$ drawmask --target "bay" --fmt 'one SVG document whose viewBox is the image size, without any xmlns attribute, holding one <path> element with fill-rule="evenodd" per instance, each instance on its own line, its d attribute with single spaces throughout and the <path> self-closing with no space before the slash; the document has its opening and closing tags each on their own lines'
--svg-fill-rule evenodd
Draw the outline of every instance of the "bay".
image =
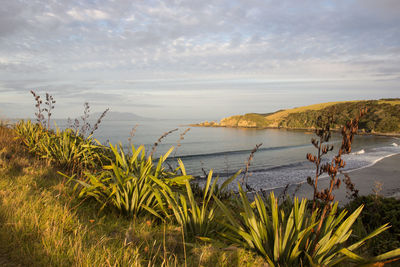
<svg viewBox="0 0 400 267">
<path fill-rule="evenodd" d="M 121 143 L 125 151 L 129 150 L 129 138 L 132 138 L 132 142 L 136 146 L 144 144 L 147 151 L 151 150 L 154 144 L 159 138 L 164 133 L 174 129 L 178 130 L 166 136 L 157 147 L 155 155 L 157 157 L 168 151 L 172 145 L 176 148 L 170 157 L 181 158 L 188 172 L 193 175 L 201 177 L 211 169 L 217 174 L 225 178 L 240 169 L 245 169 L 247 159 L 255 145 L 262 143 L 262 145 L 255 154 L 250 166 L 249 185 L 256 189 L 268 189 L 303 182 L 315 172 L 313 164 L 306 160 L 306 153 L 317 153 L 309 140 L 314 136 L 313 132 L 273 129 L 213 128 L 187 126 L 194 121 L 176 120 L 131 121 L 103 121 L 93 136 L 105 144 L 111 142 L 112 144 Z M 346 163 L 346 170 L 351 170 L 368 167 L 387 156 L 400 153 L 400 139 L 393 137 L 389 137 L 366 135 L 360 135 L 355 137 L 352 154 L 344 156 Z M 334 132 L 331 141 L 335 148 L 333 152 L 337 153 L 341 140 L 338 134 Z M 58 127 L 63 128 L 68 127 L 67 120 L 56 120 Z M 179 141 L 181 135 L 187 128 L 191 129 L 184 135 L 184 139 Z M 136 124 L 136 130 L 133 137 L 129 134 Z M 169 164 L 176 165 L 176 159 L 171 159 Z M 334 153 L 330 153 L 326 159 L 331 159 Z M 182 144 L 178 147 L 178 142 Z"/>
</svg>

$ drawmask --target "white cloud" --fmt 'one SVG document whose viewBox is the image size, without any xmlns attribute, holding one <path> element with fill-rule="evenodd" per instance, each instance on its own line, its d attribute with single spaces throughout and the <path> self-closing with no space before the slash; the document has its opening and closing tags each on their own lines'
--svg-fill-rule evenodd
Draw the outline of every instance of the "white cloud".
<svg viewBox="0 0 400 267">
<path fill-rule="evenodd" d="M 97 20 L 102 20 L 109 19 L 110 16 L 106 13 L 100 10 L 94 9 L 84 9 L 82 10 L 75 8 L 72 9 L 66 12 L 68 15 L 75 19 L 80 21 Z"/>
<path fill-rule="evenodd" d="M 132 22 L 136 20 L 134 15 L 132 15 L 128 17 L 125 19 L 125 21 L 130 22 Z"/>
</svg>

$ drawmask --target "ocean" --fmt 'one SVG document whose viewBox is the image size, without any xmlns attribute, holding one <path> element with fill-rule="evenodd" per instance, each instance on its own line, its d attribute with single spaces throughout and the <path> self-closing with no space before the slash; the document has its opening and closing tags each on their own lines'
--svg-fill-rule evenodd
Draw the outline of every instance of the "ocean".
<svg viewBox="0 0 400 267">
<path fill-rule="evenodd" d="M 275 129 L 208 128 L 187 126 L 194 121 L 175 120 L 127 121 L 110 121 L 104 120 L 93 136 L 102 143 L 107 144 L 111 142 L 112 144 L 121 143 L 125 151 L 129 151 L 129 139 L 132 128 L 137 125 L 132 141 L 135 146 L 144 144 L 148 152 L 162 134 L 176 128 L 179 129 L 165 137 L 157 147 L 156 157 L 168 151 L 171 146 L 175 146 L 175 151 L 171 153 L 169 163 L 173 165 L 177 163 L 175 158 L 181 158 L 188 173 L 198 177 L 204 177 L 204 173 L 212 169 L 214 173 L 222 178 L 228 177 L 240 169 L 245 169 L 247 159 L 255 145 L 262 143 L 262 145 L 255 154 L 250 166 L 248 184 L 255 189 L 269 189 L 303 182 L 315 173 L 314 165 L 306 160 L 306 153 L 317 153 L 311 142 L 311 138 L 315 136 L 313 132 Z M 343 157 L 346 163 L 345 170 L 349 171 L 368 167 L 382 159 L 391 155 L 400 153 L 400 138 L 364 135 L 357 135 L 353 142 L 352 153 Z M 333 152 L 336 154 L 341 143 L 341 136 L 335 132 L 332 136 L 331 142 L 334 146 Z M 57 125 L 61 128 L 65 128 L 67 124 L 66 120 L 56 120 Z M 191 128 L 180 142 L 181 146 L 177 146 L 180 136 L 187 128 Z M 334 154 L 324 157 L 330 160 Z"/>
</svg>

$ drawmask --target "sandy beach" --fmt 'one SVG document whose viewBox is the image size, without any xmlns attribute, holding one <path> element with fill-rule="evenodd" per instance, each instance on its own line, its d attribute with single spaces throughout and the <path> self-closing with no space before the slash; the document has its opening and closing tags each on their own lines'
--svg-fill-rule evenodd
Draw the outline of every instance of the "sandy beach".
<svg viewBox="0 0 400 267">
<path fill-rule="evenodd" d="M 374 194 L 373 189 L 377 187 L 376 185 L 378 182 L 381 186 L 379 194 L 383 196 L 400 198 L 400 154 L 387 157 L 379 161 L 372 166 L 357 170 L 352 171 L 348 173 L 359 192 L 360 195 Z M 289 186 L 287 193 L 292 196 L 295 191 L 295 195 L 301 198 L 305 197 L 312 200 L 313 194 L 313 190 L 311 186 L 306 183 L 302 183 L 301 185 L 293 185 Z M 350 200 L 346 196 L 346 187 L 344 183 L 342 183 L 339 189 L 334 191 L 335 199 L 340 201 L 341 206 L 345 204 Z M 329 179 L 323 177 L 319 182 L 319 188 L 327 188 L 329 184 Z M 274 189 L 276 195 L 282 192 L 283 188 Z"/>
</svg>

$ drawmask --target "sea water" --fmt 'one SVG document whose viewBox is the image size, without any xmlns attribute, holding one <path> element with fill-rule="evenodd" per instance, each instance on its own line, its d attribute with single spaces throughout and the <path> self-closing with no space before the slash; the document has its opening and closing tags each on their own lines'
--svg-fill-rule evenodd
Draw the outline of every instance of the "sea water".
<svg viewBox="0 0 400 267">
<path fill-rule="evenodd" d="M 248 181 L 249 185 L 256 189 L 269 189 L 302 182 L 315 173 L 315 166 L 306 160 L 306 153 L 316 154 L 316 150 L 311 143 L 311 138 L 316 138 L 313 132 L 273 129 L 258 129 L 195 127 L 187 126 L 194 121 L 173 120 L 126 121 L 104 121 L 94 135 L 100 142 L 116 144 L 120 142 L 126 151 L 130 150 L 129 137 L 135 146 L 145 145 L 147 151 L 151 150 L 154 144 L 159 138 L 164 133 L 177 128 L 178 130 L 165 137 L 157 147 L 155 155 L 157 157 L 168 151 L 172 145 L 176 148 L 171 154 L 169 162 L 172 165 L 176 164 L 176 159 L 181 158 L 188 173 L 202 178 L 210 169 L 222 177 L 228 177 L 240 169 L 245 169 L 248 158 L 255 145 L 262 143 L 250 164 Z M 346 163 L 345 171 L 369 167 L 382 159 L 391 155 L 400 153 L 400 139 L 392 137 L 359 135 L 354 138 L 351 154 L 342 156 Z M 341 136 L 335 132 L 330 140 L 334 148 L 333 152 L 325 156 L 326 160 L 331 160 L 341 144 Z M 180 142 L 181 146 L 177 146 L 180 136 L 187 128 L 191 128 Z M 64 120 L 58 120 L 57 123 L 60 128 L 65 128 L 68 123 Z M 131 129 L 137 125 L 133 138 L 130 135 Z"/>
</svg>

